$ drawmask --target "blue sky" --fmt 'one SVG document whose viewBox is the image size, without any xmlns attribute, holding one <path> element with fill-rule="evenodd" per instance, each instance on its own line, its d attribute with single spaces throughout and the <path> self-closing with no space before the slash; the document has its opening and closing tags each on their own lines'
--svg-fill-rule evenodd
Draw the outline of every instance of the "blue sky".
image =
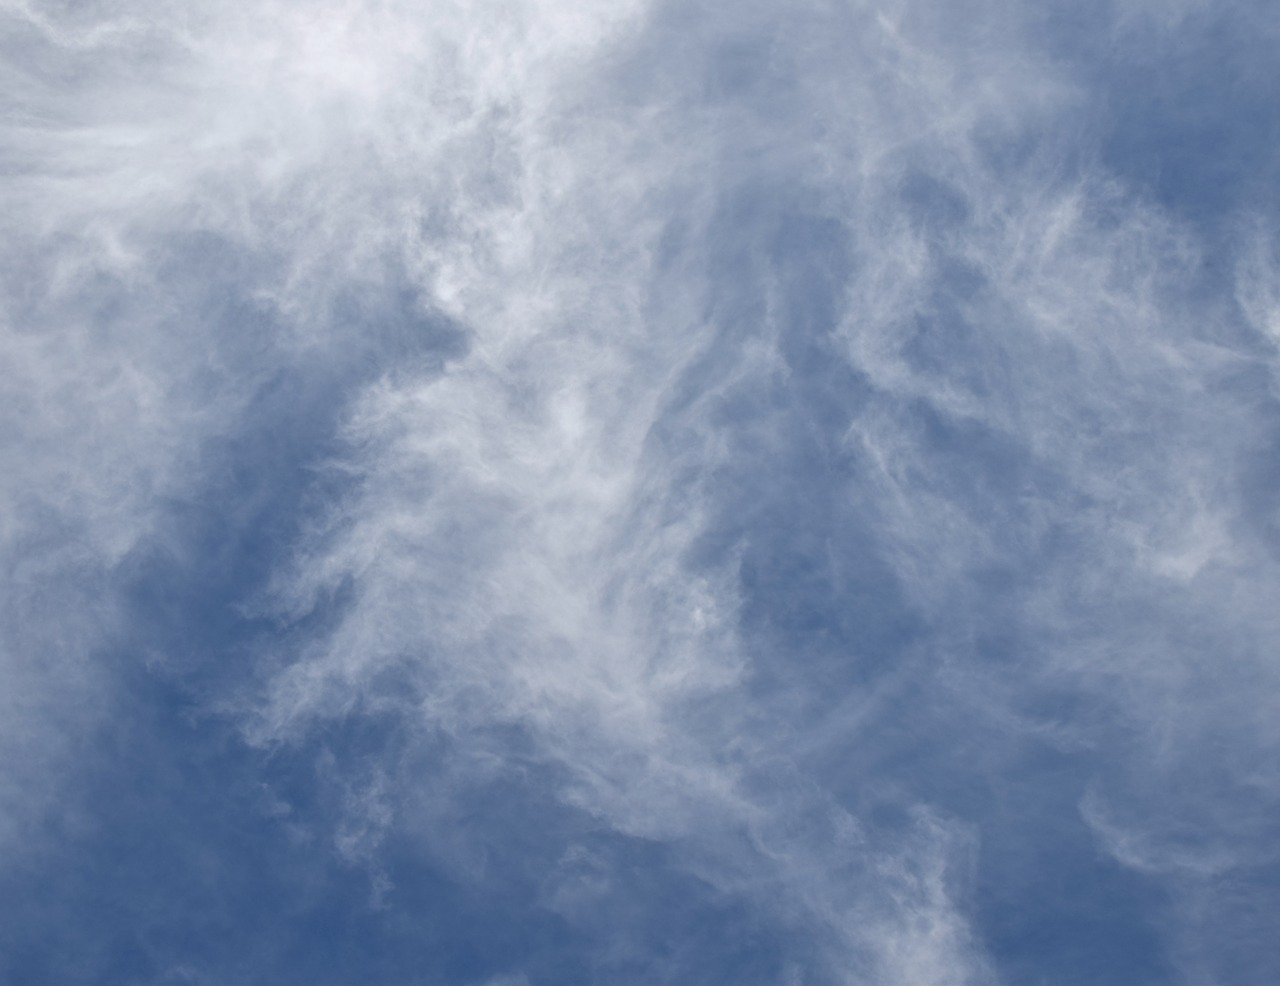
<svg viewBox="0 0 1280 986">
<path fill-rule="evenodd" d="M 1280 144 L 1275 60 L 1280 22 L 1265 2 L 807 2 L 271 0 L 261 4 L 2 0 L 0 26 L 0 982 L 74 984 L 1012 986 L 1264 986 L 1280 980 L 1280 663 Z"/>
</svg>

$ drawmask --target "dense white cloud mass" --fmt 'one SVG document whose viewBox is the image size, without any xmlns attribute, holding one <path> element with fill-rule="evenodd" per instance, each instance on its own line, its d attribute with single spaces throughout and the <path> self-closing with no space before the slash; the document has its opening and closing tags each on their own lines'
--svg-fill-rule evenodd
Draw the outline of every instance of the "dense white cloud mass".
<svg viewBox="0 0 1280 986">
<path fill-rule="evenodd" d="M 31 900 L 0 938 L 4 976 L 54 982 L 720 983 L 1264 983 L 1280 972 L 1266 920 L 1280 902 L 1277 456 L 1280 215 L 1268 52 L 1280 33 L 1263 4 L 624 3 L 327 1 L 256 4 L 0 2 L 0 314 L 0 562 L 0 895 Z"/>
</svg>

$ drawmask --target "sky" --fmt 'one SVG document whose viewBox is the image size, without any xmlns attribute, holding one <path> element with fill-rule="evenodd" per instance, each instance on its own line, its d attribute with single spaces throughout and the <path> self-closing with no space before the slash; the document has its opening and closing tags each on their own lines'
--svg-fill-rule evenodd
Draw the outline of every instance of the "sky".
<svg viewBox="0 0 1280 986">
<path fill-rule="evenodd" d="M 261 0 L 0 0 L 0 983 L 117 986 L 1272 986 L 1280 978 L 1280 191 L 1280 18 L 1267 0 Z"/>
</svg>

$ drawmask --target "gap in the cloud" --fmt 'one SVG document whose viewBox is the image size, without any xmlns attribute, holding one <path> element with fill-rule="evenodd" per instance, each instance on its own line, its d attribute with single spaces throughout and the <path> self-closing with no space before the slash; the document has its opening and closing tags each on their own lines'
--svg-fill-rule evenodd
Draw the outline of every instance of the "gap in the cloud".
<svg viewBox="0 0 1280 986">
<path fill-rule="evenodd" d="M 320 748 L 281 752 L 249 748 L 237 722 L 218 711 L 236 702 L 264 655 L 293 647 L 296 630 L 263 613 L 258 600 L 277 566 L 287 562 L 302 531 L 350 489 L 349 477 L 324 465 L 343 451 L 341 429 L 349 401 L 363 385 L 385 374 L 429 379 L 466 349 L 465 333 L 447 319 L 425 312 L 406 278 L 396 273 L 334 293 L 318 326 L 290 326 L 260 299 L 280 266 L 211 235 L 175 238 L 157 253 L 158 277 L 181 303 L 166 318 L 160 346 L 169 346 L 197 437 L 182 456 L 185 473 L 164 494 L 158 523 L 116 567 L 112 580 L 122 591 L 123 631 L 102 657 L 111 666 L 112 714 L 96 728 L 31 860 L 6 875 L 0 978 L 7 982 L 148 982 L 195 968 L 219 981 L 345 982 L 380 967 L 397 976 L 434 962 L 445 976 L 488 972 L 484 942 L 432 945 L 403 922 L 387 926 L 371 905 L 370 873 L 333 848 L 338 816 L 326 814 L 329 780 L 316 772 Z M 102 331 L 124 332 L 141 303 L 123 285 L 106 297 Z M 433 908 L 447 916 L 458 893 L 425 863 L 417 878 L 432 886 Z M 331 620 L 344 605 L 342 588 L 323 601 L 334 612 L 309 614 L 311 622 Z M 388 739 L 353 736 L 347 742 L 384 748 Z M 460 928 L 422 913 L 410 923 Z"/>
<path fill-rule="evenodd" d="M 200 389 L 215 420 L 210 435 L 189 453 L 191 477 L 166 505 L 160 530 L 123 562 L 119 573 L 132 601 L 138 648 L 150 652 L 160 666 L 197 675 L 226 673 L 256 635 L 280 629 L 255 605 L 275 569 L 289 561 L 303 531 L 322 520 L 353 486 L 350 473 L 330 467 L 346 453 L 341 432 L 351 398 L 380 375 L 410 375 L 427 380 L 464 351 L 465 333 L 446 319 L 423 310 L 417 293 L 391 271 L 384 281 L 336 290 L 333 300 L 320 309 L 321 325 L 290 326 L 255 296 L 262 286 L 256 259 L 213 237 L 195 237 L 175 244 L 163 273 L 179 297 L 189 298 L 189 307 L 172 328 L 202 337 L 206 353 L 193 384 Z M 313 337 L 298 343 L 299 332 Z"/>
<path fill-rule="evenodd" d="M 1149 877 L 1125 867 L 1102 850 L 1080 815 L 1078 799 L 1096 765 L 1088 757 L 1027 743 L 1020 761 L 1003 766 L 987 808 L 974 900 L 979 927 L 997 967 L 1008 981 L 1020 982 L 1052 968 L 1055 982 L 1120 986 L 1158 986 L 1176 980 L 1165 935 L 1169 911 L 1167 891 Z"/>
<path fill-rule="evenodd" d="M 1210 4 L 1189 5 L 1183 10 L 1128 11 L 1123 4 L 1093 3 L 1046 5 L 1030 22 L 1030 36 L 1081 85 L 1090 113 L 1077 121 L 1077 143 L 1087 157 L 1126 184 L 1132 192 L 1190 226 L 1206 247 L 1203 274 L 1211 288 L 1228 288 L 1243 214 L 1280 219 L 1280 163 L 1273 151 L 1273 136 L 1280 124 L 1280 102 L 1275 97 L 1275 15 L 1264 2 L 1226 7 Z"/>
</svg>

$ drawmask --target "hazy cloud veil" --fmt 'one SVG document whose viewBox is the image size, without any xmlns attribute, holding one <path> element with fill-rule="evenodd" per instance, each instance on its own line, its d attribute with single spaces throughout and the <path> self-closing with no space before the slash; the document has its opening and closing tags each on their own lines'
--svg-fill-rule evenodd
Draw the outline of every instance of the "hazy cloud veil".
<svg viewBox="0 0 1280 986">
<path fill-rule="evenodd" d="M 267 0 L 262 4 L 0 0 L 0 979 L 11 983 L 762 984 L 1272 984 L 1280 975 L 1280 610 L 1280 103 L 1274 66 L 1280 23 L 1267 3 L 1121 0 L 1075 3 Z"/>
</svg>

